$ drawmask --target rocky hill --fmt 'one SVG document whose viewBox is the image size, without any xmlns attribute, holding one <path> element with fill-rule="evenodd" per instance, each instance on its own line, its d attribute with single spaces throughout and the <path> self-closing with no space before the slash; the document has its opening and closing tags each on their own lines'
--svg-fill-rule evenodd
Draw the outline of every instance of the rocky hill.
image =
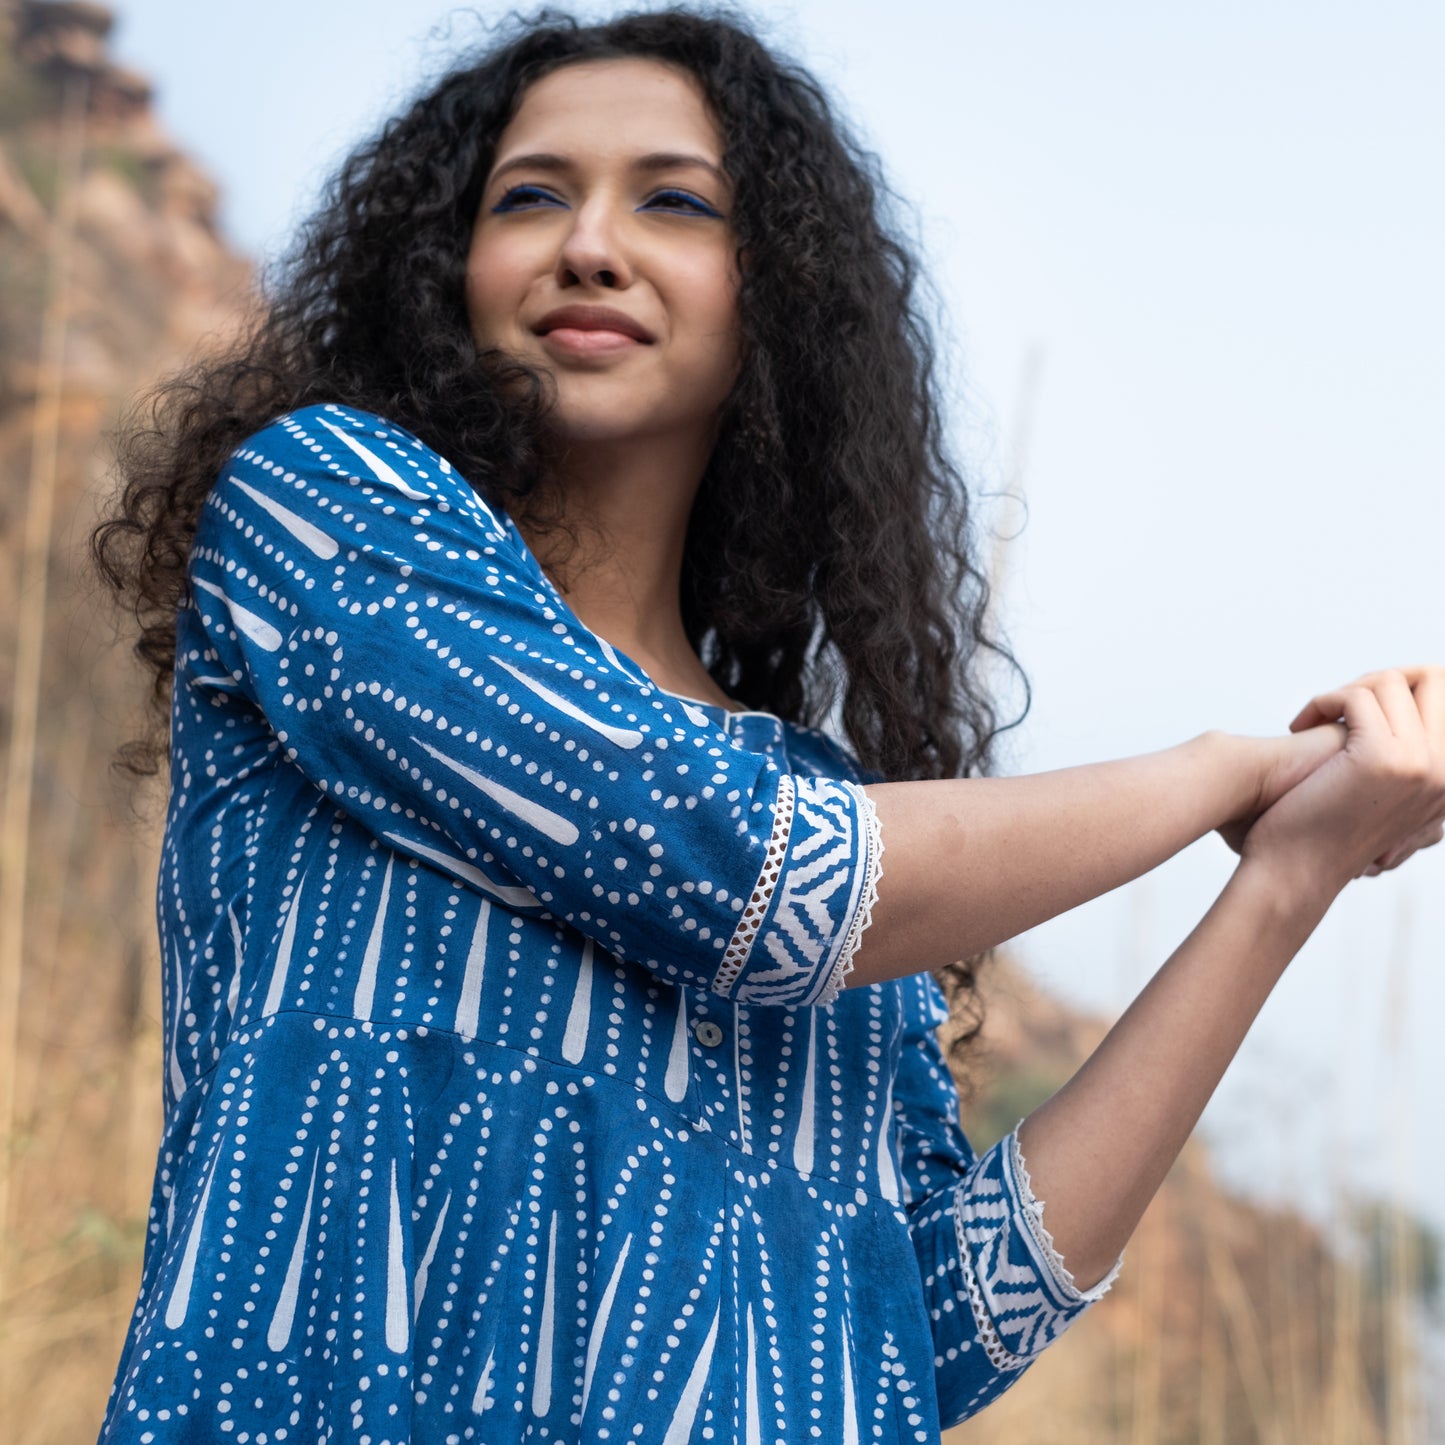
<svg viewBox="0 0 1445 1445">
<path fill-rule="evenodd" d="M 94 1437 L 134 1295 L 161 1102 L 158 979 L 151 897 L 158 798 L 119 790 L 108 768 L 116 744 L 137 730 L 142 685 L 87 574 L 82 549 L 108 481 L 106 433 L 135 391 L 232 325 L 249 300 L 250 268 L 217 230 L 215 185 L 157 123 L 148 81 L 115 65 L 107 49 L 112 12 L 83 0 L 0 2 L 0 745 L 8 765 L 0 906 L 0 1439 L 8 1445 L 66 1445 Z M 1294 1213 L 1253 1208 L 1220 1192 L 1198 1148 L 1182 1160 L 1131 1249 L 1129 1266 L 1115 1292 L 996 1408 L 957 1433 L 958 1441 L 1245 1442 L 1405 1440 L 1415 1386 L 1412 1312 L 1430 1286 L 1392 1216 L 1348 1236 L 1377 1250 L 1348 1257 Z M 1042 995 L 1005 962 L 988 974 L 989 1026 L 971 1065 L 970 1133 L 985 1145 L 1064 1080 L 1103 1030 Z"/>
<path fill-rule="evenodd" d="M 142 685 L 86 568 L 83 547 L 108 481 L 106 436 L 130 396 L 237 318 L 249 295 L 251 269 L 217 231 L 215 186 L 157 124 L 149 83 L 113 63 L 106 46 L 113 15 L 95 3 L 0 3 L 0 748 L 7 769 L 0 837 L 0 1438 L 8 1443 L 93 1440 L 135 1288 L 143 1214 L 159 1125 L 158 983 L 152 906 L 154 797 L 132 796 L 114 786 L 109 766 L 115 745 L 138 730 Z"/>
</svg>

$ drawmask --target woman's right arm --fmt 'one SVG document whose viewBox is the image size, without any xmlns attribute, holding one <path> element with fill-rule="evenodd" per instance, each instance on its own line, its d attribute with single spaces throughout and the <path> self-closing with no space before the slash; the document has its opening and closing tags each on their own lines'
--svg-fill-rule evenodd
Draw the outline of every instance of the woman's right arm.
<svg viewBox="0 0 1445 1445">
<path fill-rule="evenodd" d="M 1328 728 L 1312 738 L 1257 741 L 1212 736 L 1148 757 L 1020 779 L 947 781 L 870 786 L 784 774 L 766 752 L 749 752 L 705 713 L 659 691 L 569 615 L 515 532 L 435 453 L 369 413 L 315 406 L 281 419 L 236 451 L 207 501 L 191 553 L 192 611 L 180 629 L 176 679 L 207 706 L 256 708 L 274 732 L 278 749 L 336 804 L 390 847 L 428 863 L 514 911 L 543 910 L 661 976 L 755 1005 L 827 1005 L 855 962 L 854 983 L 922 972 L 996 942 L 1141 874 L 1211 828 L 1255 814 L 1336 745 Z M 887 885 L 864 950 L 857 949 L 879 873 L 880 826 L 888 850 Z"/>
<path fill-rule="evenodd" d="M 1277 739 L 1252 739 L 1214 732 L 1154 754 L 1021 777 L 878 784 L 867 787 L 886 846 L 886 876 L 865 944 L 858 953 L 850 983 L 866 983 L 938 966 L 976 954 L 1148 872 L 1195 840 L 1231 822 L 1256 816 L 1341 748 L 1343 728 L 1324 726 Z"/>
</svg>

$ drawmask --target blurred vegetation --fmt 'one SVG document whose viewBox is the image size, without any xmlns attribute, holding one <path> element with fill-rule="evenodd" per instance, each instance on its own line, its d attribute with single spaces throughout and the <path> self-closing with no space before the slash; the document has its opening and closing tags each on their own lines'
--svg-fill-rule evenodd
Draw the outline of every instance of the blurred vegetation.
<svg viewBox="0 0 1445 1445">
<path fill-rule="evenodd" d="M 1442 1260 L 1445 1256 L 1445 1242 L 1437 1229 L 1411 1213 L 1385 1201 L 1369 1200 L 1353 1205 L 1352 1228 L 1360 1243 L 1366 1287 L 1375 1292 L 1383 1292 L 1403 1263 L 1405 1271 L 1404 1284 L 1410 1294 L 1438 1316 L 1441 1304 Z"/>
<path fill-rule="evenodd" d="M 4 28 L 0 28 L 0 134 L 16 130 L 46 112 L 52 104 L 52 91 L 40 77 L 21 65 L 15 56 L 12 39 Z"/>
</svg>

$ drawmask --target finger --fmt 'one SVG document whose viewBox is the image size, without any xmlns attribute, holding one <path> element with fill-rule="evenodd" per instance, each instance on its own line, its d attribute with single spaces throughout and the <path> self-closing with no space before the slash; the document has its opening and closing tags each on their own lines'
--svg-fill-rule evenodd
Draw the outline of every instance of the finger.
<svg viewBox="0 0 1445 1445">
<path fill-rule="evenodd" d="M 1290 732 L 1299 732 L 1313 726 L 1344 720 L 1350 734 L 1358 732 L 1371 733 L 1388 727 L 1376 694 L 1367 686 L 1357 683 L 1314 697 L 1290 723 Z"/>
<path fill-rule="evenodd" d="M 1338 699 L 1343 692 L 1350 688 L 1371 686 L 1379 673 L 1367 673 L 1328 693 L 1317 695 L 1299 712 L 1290 724 L 1290 731 L 1297 732 L 1325 723 L 1340 721 L 1342 714 L 1338 707 Z"/>
<path fill-rule="evenodd" d="M 1397 739 L 1413 743 L 1424 741 L 1424 728 L 1414 694 L 1404 670 L 1395 670 L 1378 674 L 1370 687 L 1392 732 Z"/>
<path fill-rule="evenodd" d="M 1422 849 L 1435 846 L 1445 839 L 1445 827 L 1437 823 L 1423 829 L 1409 839 L 1377 858 L 1372 865 L 1379 871 L 1389 871 L 1397 868 L 1410 857 Z"/>
<path fill-rule="evenodd" d="M 1432 737 L 1438 739 L 1445 735 L 1445 668 L 1433 667 L 1418 669 L 1420 676 L 1411 684 L 1416 705 L 1425 728 Z"/>
<path fill-rule="evenodd" d="M 1408 685 L 1413 689 L 1429 674 L 1441 670 L 1434 664 L 1418 664 L 1391 668 L 1374 670 L 1355 679 L 1348 685 L 1363 685 L 1372 687 L 1383 677 L 1391 673 L 1396 673 L 1404 677 Z"/>
<path fill-rule="evenodd" d="M 1300 731 L 1324 721 L 1336 721 L 1341 714 L 1328 712 L 1328 701 L 1349 688 L 1364 687 L 1374 691 L 1382 680 L 1388 677 L 1402 678 L 1413 693 L 1427 680 L 1432 684 L 1432 694 L 1435 689 L 1445 689 L 1445 669 L 1432 665 L 1421 664 L 1390 669 L 1380 669 L 1362 675 L 1330 693 L 1320 695 L 1310 701 L 1290 725 L 1290 731 Z"/>
</svg>

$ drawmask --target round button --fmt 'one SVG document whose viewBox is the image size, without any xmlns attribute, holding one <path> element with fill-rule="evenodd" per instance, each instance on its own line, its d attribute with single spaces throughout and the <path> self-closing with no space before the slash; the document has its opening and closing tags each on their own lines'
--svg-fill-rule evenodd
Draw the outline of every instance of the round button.
<svg viewBox="0 0 1445 1445">
<path fill-rule="evenodd" d="M 715 1023 L 709 1020 L 700 1020 L 694 1025 L 693 1032 L 698 1042 L 705 1047 L 712 1048 L 717 1046 L 721 1043 L 723 1036 L 721 1028 Z"/>
</svg>

